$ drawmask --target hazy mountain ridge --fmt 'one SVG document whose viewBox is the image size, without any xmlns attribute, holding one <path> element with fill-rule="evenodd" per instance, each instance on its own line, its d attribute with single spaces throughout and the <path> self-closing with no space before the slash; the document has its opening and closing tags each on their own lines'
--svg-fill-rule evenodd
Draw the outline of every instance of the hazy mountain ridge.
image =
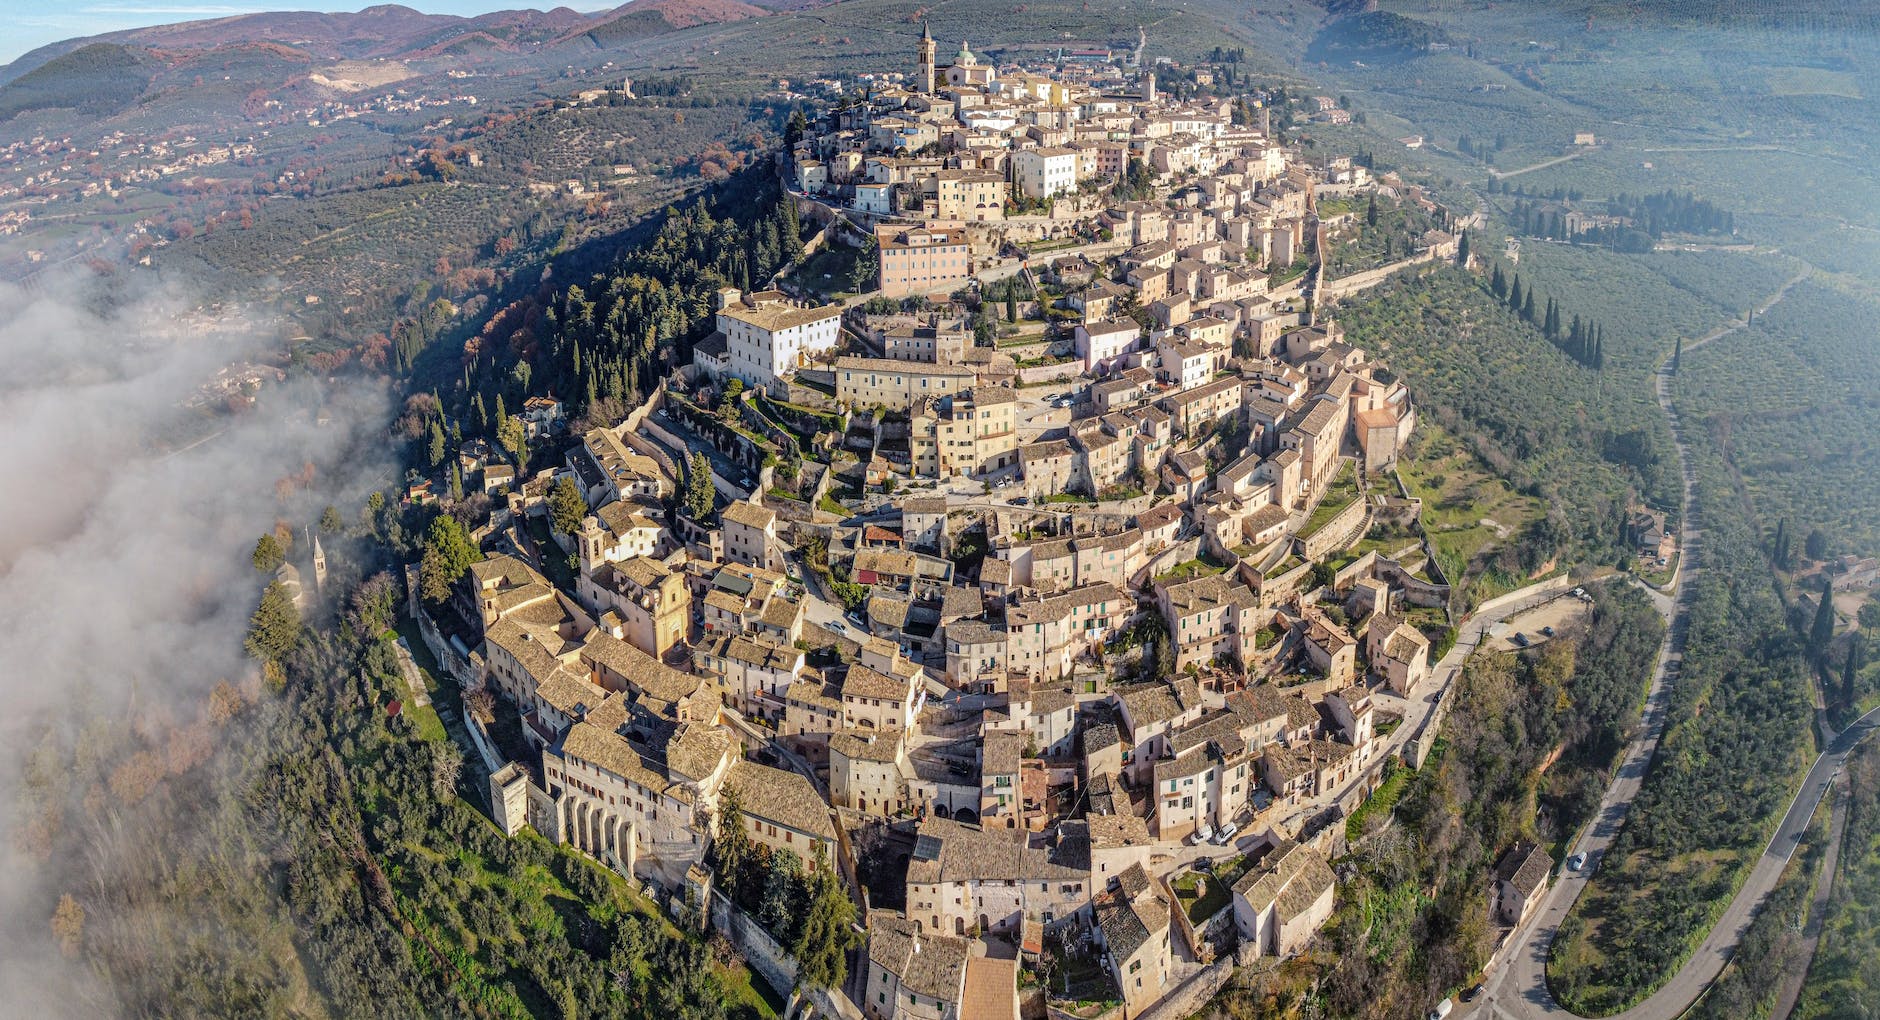
<svg viewBox="0 0 1880 1020">
<path fill-rule="evenodd" d="M 818 3 L 747 3 L 742 0 L 635 0 L 619 7 L 589 15 L 564 7 L 500 11 L 473 17 L 427 14 L 399 5 L 379 5 L 355 13 L 267 12 L 133 29 L 62 41 L 30 51 L 0 70 L 0 87 L 11 83 L 60 58 L 92 46 L 105 45 L 169 52 L 211 52 L 233 46 L 265 43 L 289 47 L 317 60 L 374 59 L 415 59 L 461 53 L 476 47 L 520 55 L 585 39 L 600 44 L 704 25 L 767 15 L 774 10 L 810 8 Z"/>
</svg>

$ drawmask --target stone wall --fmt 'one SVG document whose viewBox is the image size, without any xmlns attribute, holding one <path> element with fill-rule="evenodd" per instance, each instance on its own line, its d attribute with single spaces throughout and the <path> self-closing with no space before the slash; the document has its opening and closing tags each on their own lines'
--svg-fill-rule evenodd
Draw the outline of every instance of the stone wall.
<svg viewBox="0 0 1880 1020">
<path fill-rule="evenodd" d="M 796 993 L 802 993 L 821 1016 L 833 1020 L 861 1020 L 862 1012 L 842 991 L 834 989 L 804 989 L 797 986 L 797 962 L 756 921 L 748 916 L 720 891 L 711 890 L 710 922 L 714 928 L 726 935 L 752 969 L 780 994 L 789 997 Z"/>
<path fill-rule="evenodd" d="M 1016 375 L 1021 384 L 1033 384 L 1075 378 L 1083 372 L 1082 362 L 1074 360 L 1054 364 L 1035 366 L 1017 369 Z"/>
<path fill-rule="evenodd" d="M 1410 257 L 1378 268 L 1353 274 L 1336 280 L 1327 281 L 1319 295 L 1320 303 L 1345 297 L 1368 289 L 1381 283 L 1393 273 L 1434 260 L 1438 253 L 1433 249 L 1426 249 Z"/>
<path fill-rule="evenodd" d="M 1327 554 L 1348 544 L 1355 538 L 1354 532 L 1358 531 L 1368 512 L 1366 501 L 1361 497 L 1355 499 L 1311 535 L 1297 539 L 1302 557 L 1310 561 L 1321 559 Z"/>
<path fill-rule="evenodd" d="M 1223 956 L 1194 974 L 1138 1015 L 1134 1020 L 1182 1020 L 1199 1012 L 1230 979 L 1237 966 L 1237 953 Z"/>
</svg>

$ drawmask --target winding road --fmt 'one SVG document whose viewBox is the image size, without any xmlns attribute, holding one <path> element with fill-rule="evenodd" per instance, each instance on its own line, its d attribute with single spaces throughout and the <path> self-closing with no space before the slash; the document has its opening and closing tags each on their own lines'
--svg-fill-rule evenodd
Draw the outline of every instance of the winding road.
<svg viewBox="0 0 1880 1020">
<path fill-rule="evenodd" d="M 1671 399 L 1672 360 L 1668 357 L 1658 368 L 1654 381 L 1657 400 L 1671 428 L 1682 475 L 1683 563 L 1668 598 L 1655 598 L 1669 623 L 1648 690 L 1642 724 L 1593 820 L 1570 850 L 1587 858 L 1581 871 L 1564 870 L 1523 927 L 1511 936 L 1508 956 L 1489 981 L 1485 996 L 1468 1011 L 1476 1015 L 1514 1020 L 1576 1016 L 1555 1001 L 1546 983 L 1546 963 L 1555 934 L 1617 837 L 1646 774 L 1664 728 L 1671 695 L 1681 667 L 1688 632 L 1693 580 L 1702 569 L 1701 507 L 1696 498 L 1696 475 L 1684 430 Z M 1674 1020 L 1685 1012 L 1717 978 L 1799 844 L 1800 838 L 1853 746 L 1880 722 L 1879 708 L 1834 737 L 1813 764 L 1767 847 L 1706 939 L 1678 971 L 1642 1003 L 1614 1016 L 1619 1020 Z M 1685 354 L 1746 327 L 1750 320 L 1738 318 L 1684 347 Z M 1762 315 L 1808 275 L 1806 270 L 1787 282 L 1753 313 Z"/>
</svg>

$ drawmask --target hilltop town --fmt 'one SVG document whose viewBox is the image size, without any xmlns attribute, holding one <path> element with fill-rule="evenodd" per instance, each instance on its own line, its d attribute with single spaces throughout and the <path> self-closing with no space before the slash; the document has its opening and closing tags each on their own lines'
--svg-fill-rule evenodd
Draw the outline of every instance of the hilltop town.
<svg viewBox="0 0 1880 1020">
<path fill-rule="evenodd" d="M 818 1011 L 885 1018 L 1017 1017 L 1022 999 L 1076 1015 L 1186 1015 L 1239 963 L 1300 953 L 1332 913 L 1348 816 L 1395 770 L 1429 755 L 1451 664 L 1450 590 L 1414 529 L 1420 510 L 1392 472 L 1419 420 L 1414 392 L 1313 307 L 1327 288 L 1320 257 L 1345 220 L 1319 203 L 1388 200 L 1446 215 L 1416 189 L 1339 160 L 1310 164 L 1271 134 L 1259 97 L 1185 100 L 1161 94 L 1140 52 L 996 67 L 963 44 L 947 64 L 924 32 L 908 74 L 834 106 L 778 157 L 809 235 L 809 257 L 793 275 L 715 293 L 716 326 L 624 421 L 573 431 L 560 400 L 536 396 L 512 420 L 514 450 L 471 441 L 452 469 L 497 505 L 475 537 L 483 553 L 441 599 L 426 599 L 414 564 L 410 605 L 433 655 L 460 684 L 498 827 L 570 845 L 727 932 L 761 972 L 797 973 L 750 860 L 833 871 L 854 903 L 862 944 L 845 985 L 814 994 Z M 818 257 L 861 264 L 866 284 L 844 295 L 818 280 Z M 1458 237 L 1430 226 L 1407 259 L 1456 258 Z M 1518 860 L 1506 876 L 1517 922 L 1536 885 Z M 435 499 L 426 480 L 407 499 Z"/>
</svg>

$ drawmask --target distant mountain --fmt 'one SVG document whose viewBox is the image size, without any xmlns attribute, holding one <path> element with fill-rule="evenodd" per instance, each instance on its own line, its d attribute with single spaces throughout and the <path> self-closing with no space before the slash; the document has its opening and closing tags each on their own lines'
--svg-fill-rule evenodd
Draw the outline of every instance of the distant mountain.
<svg viewBox="0 0 1880 1020">
<path fill-rule="evenodd" d="M 37 109 L 71 108 L 87 116 L 102 117 L 119 112 L 141 96 L 164 66 L 162 61 L 143 48 L 94 42 L 59 55 L 0 87 L 0 122 Z"/>
<path fill-rule="evenodd" d="M 703 24 L 723 23 L 770 15 L 771 11 L 742 0 L 637 0 L 598 17 L 589 25 L 569 34 L 570 38 L 583 37 L 602 47 L 613 46 Z"/>
<path fill-rule="evenodd" d="M 316 60 L 369 59 L 417 59 L 488 51 L 527 53 L 579 40 L 587 45 L 611 46 L 695 26 L 765 16 L 777 10 L 819 6 L 814 0 L 765 0 L 762 6 L 740 0 L 634 0 L 620 7 L 596 14 L 583 14 L 562 6 L 549 10 L 512 10 L 471 17 L 426 14 L 397 4 L 370 7 L 355 13 L 271 12 L 132 29 L 52 44 L 29 52 L 0 70 L 0 85 L 18 80 L 62 57 L 99 45 L 183 53 L 210 51 L 233 46 L 268 44 L 293 48 Z"/>
</svg>

